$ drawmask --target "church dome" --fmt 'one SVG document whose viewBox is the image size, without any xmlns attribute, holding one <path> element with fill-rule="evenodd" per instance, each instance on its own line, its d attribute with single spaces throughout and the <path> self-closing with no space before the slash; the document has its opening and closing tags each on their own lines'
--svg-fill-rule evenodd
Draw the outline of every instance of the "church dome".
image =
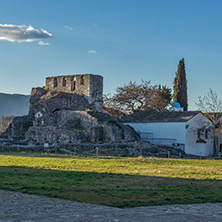
<svg viewBox="0 0 222 222">
<path fill-rule="evenodd" d="M 181 108 L 181 107 L 180 103 L 176 102 L 173 104 L 174 109 L 175 108 Z"/>
</svg>

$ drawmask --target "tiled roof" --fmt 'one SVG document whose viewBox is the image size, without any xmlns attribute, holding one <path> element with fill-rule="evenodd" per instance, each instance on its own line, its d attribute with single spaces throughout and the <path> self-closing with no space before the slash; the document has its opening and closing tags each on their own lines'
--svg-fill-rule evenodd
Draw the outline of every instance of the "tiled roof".
<svg viewBox="0 0 222 222">
<path fill-rule="evenodd" d="M 201 112 L 199 111 L 189 111 L 177 112 L 173 111 L 169 112 L 169 111 L 162 112 L 154 110 L 142 110 L 144 111 L 139 111 L 135 113 L 121 118 L 120 121 L 123 122 L 128 123 L 126 122 L 137 123 L 156 122 L 185 122 L 187 121 L 199 113 Z"/>
</svg>

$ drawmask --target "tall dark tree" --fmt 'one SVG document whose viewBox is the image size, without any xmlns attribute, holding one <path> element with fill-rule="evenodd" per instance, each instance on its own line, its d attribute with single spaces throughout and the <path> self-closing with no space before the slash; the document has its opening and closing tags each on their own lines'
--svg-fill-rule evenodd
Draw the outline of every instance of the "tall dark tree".
<svg viewBox="0 0 222 222">
<path fill-rule="evenodd" d="M 186 111 L 188 110 L 188 105 L 187 90 L 187 86 L 186 73 L 184 59 L 183 57 L 179 62 L 178 67 L 174 81 L 174 89 L 173 102 L 179 102 L 182 108 L 183 106 L 185 112 Z"/>
</svg>

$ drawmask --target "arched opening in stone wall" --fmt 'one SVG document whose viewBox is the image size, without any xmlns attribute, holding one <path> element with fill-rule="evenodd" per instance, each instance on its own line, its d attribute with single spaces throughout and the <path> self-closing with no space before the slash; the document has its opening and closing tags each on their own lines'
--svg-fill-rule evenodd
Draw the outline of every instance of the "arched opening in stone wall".
<svg viewBox="0 0 222 222">
<path fill-rule="evenodd" d="M 81 76 L 80 83 L 82 85 L 84 85 L 84 76 Z"/>
<path fill-rule="evenodd" d="M 55 89 L 58 85 L 58 81 L 57 78 L 54 78 L 54 87 Z"/>
<path fill-rule="evenodd" d="M 73 92 L 76 88 L 76 77 L 74 77 L 72 81 L 72 85 L 71 89 Z"/>
<path fill-rule="evenodd" d="M 57 108 L 53 110 L 52 113 L 54 113 L 61 110 L 62 109 Z"/>
<path fill-rule="evenodd" d="M 63 77 L 63 86 L 66 86 L 67 78 L 65 77 Z"/>
</svg>

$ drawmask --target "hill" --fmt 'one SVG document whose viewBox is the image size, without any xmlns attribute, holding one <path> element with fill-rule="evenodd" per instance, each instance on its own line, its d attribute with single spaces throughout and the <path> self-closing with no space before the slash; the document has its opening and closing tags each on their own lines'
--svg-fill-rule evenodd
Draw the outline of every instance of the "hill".
<svg viewBox="0 0 222 222">
<path fill-rule="evenodd" d="M 25 115 L 28 113 L 29 105 L 29 96 L 20 94 L 12 94 L 0 93 L 0 116 L 5 115 L 17 115 L 15 116 Z"/>
</svg>

